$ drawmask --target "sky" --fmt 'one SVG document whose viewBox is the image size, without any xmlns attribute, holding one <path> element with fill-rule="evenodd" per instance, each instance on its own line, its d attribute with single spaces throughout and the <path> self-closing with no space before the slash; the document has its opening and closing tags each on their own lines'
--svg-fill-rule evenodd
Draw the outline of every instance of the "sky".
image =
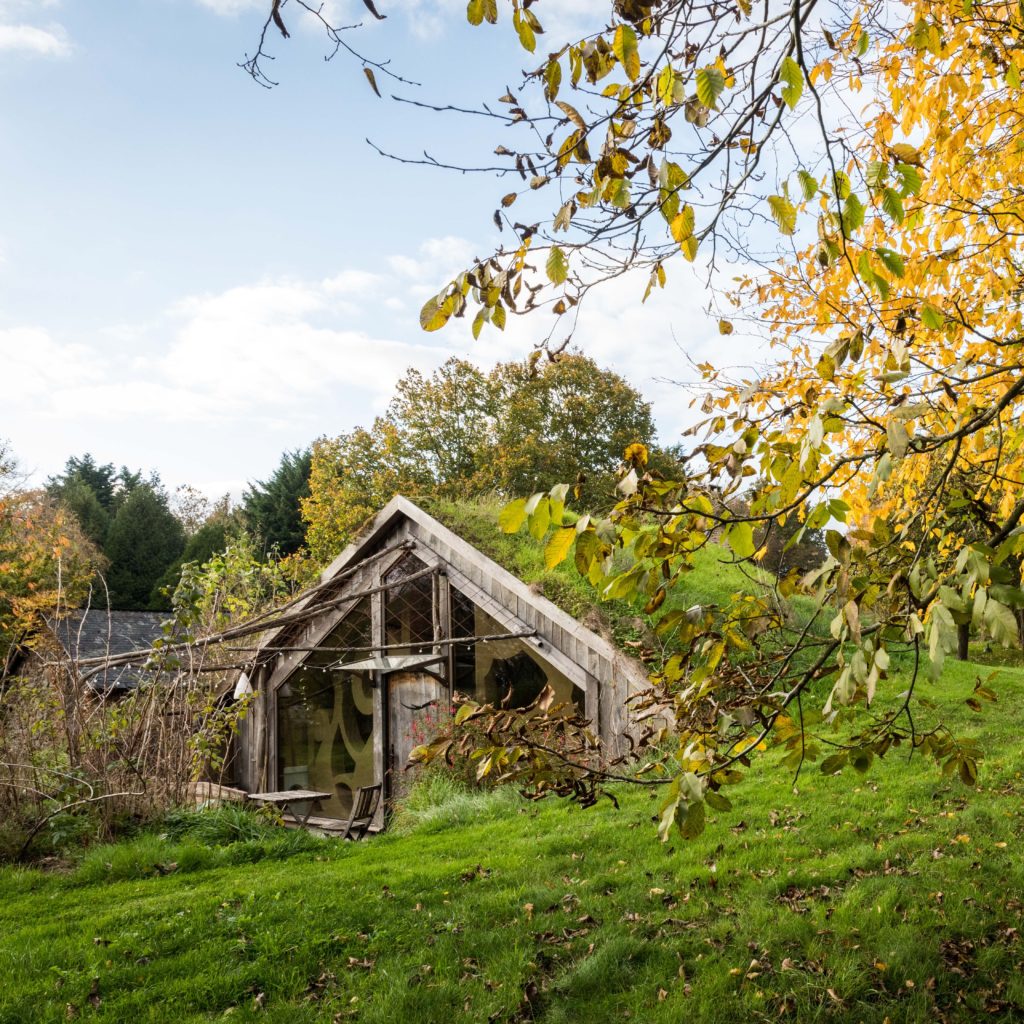
<svg viewBox="0 0 1024 1024">
<path fill-rule="evenodd" d="M 419 86 L 377 80 L 386 99 L 374 97 L 356 61 L 324 60 L 328 42 L 291 4 L 285 7 L 292 39 L 269 38 L 277 88 L 262 89 L 237 66 L 258 39 L 268 0 L 0 0 L 0 433 L 34 483 L 60 470 L 68 456 L 91 452 L 99 461 L 159 472 L 170 489 L 188 482 L 214 497 L 270 475 L 284 452 L 368 423 L 385 409 L 395 381 L 411 366 L 428 373 L 453 354 L 483 366 L 527 355 L 548 329 L 540 319 L 511 317 L 504 334 L 489 328 L 474 342 L 467 321 L 428 335 L 418 327 L 420 305 L 475 256 L 489 253 L 500 239 L 490 217 L 507 185 L 496 178 L 399 164 L 375 154 L 365 138 L 392 152 L 485 164 L 504 131 L 482 118 L 435 113 L 388 99 L 392 92 L 433 104 L 499 97 L 531 62 L 507 24 L 473 29 L 465 23 L 465 0 L 378 0 L 384 23 L 368 17 L 360 0 L 336 0 L 332 8 L 344 23 L 364 23 L 345 38 Z M 652 401 L 661 439 L 671 444 L 691 419 L 690 395 L 669 381 L 692 376 L 686 359 L 741 363 L 740 340 L 720 338 L 701 277 L 683 267 L 642 307 L 644 280 L 621 278 L 589 299 L 573 339 L 588 355 L 622 373 Z M 571 29 L 587 0 L 547 3 L 549 30 Z"/>
</svg>

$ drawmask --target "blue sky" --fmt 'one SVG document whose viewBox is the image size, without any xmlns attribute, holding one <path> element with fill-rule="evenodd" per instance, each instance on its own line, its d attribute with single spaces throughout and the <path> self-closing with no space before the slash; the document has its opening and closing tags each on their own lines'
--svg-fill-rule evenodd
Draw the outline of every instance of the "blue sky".
<svg viewBox="0 0 1024 1024">
<path fill-rule="evenodd" d="M 482 364 L 527 354 L 547 325 L 513 317 L 504 335 L 491 331 L 474 343 L 464 324 L 429 336 L 418 329 L 418 307 L 474 255 L 488 252 L 498 237 L 489 217 L 505 188 L 499 180 L 401 166 L 378 157 L 363 141 L 368 135 L 388 150 L 480 162 L 503 137 L 484 119 L 435 114 L 374 97 L 355 62 L 324 62 L 325 39 L 286 6 L 292 40 L 271 39 L 277 89 L 261 89 L 236 66 L 257 39 L 267 0 L 0 0 L 0 378 L 5 383 L 0 432 L 36 481 L 58 470 L 67 456 L 91 450 L 100 460 L 160 471 L 170 487 L 188 482 L 216 495 L 271 473 L 281 452 L 368 422 L 383 409 L 395 380 L 410 365 L 428 372 L 453 353 Z M 662 436 L 671 441 L 686 420 L 689 396 L 658 378 L 687 376 L 683 350 L 696 359 L 722 354 L 703 283 L 680 267 L 668 291 L 640 308 L 643 282 L 628 279 L 611 285 L 585 312 L 575 339 L 595 358 L 625 374 L 653 400 Z M 493 101 L 531 62 L 508 27 L 466 26 L 463 0 L 379 0 L 389 20 L 374 25 L 358 0 L 333 5 L 344 22 L 370 21 L 350 38 L 371 57 L 390 57 L 396 70 L 423 87 L 400 87 L 403 94 L 431 101 L 465 101 L 474 93 Z M 587 0 L 550 0 L 554 29 L 571 26 Z"/>
</svg>

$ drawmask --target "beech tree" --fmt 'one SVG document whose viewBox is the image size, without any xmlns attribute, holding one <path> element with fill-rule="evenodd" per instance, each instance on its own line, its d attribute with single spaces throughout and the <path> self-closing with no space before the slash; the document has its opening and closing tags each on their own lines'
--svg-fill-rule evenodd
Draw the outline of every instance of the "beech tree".
<svg viewBox="0 0 1024 1024">
<path fill-rule="evenodd" d="M 569 556 L 607 597 L 634 597 L 654 616 L 674 652 L 655 679 L 651 703 L 672 719 L 679 750 L 663 768 L 662 834 L 699 832 L 706 807 L 727 808 L 725 790 L 764 747 L 778 743 L 791 770 L 816 762 L 829 775 L 904 746 L 930 755 L 970 786 L 984 748 L 951 732 L 915 695 L 920 672 L 940 680 L 945 656 L 957 648 L 958 621 L 968 617 L 999 643 L 1016 644 L 1024 532 L 1024 376 L 1022 211 L 1024 12 L 1019 4 L 978 0 L 843 4 L 812 0 L 755 6 L 743 0 L 618 0 L 595 11 L 593 29 L 567 41 L 541 37 L 544 4 L 511 1 L 511 25 L 532 62 L 520 85 L 480 112 L 510 129 L 488 170 L 520 178 L 496 203 L 495 222 L 512 240 L 443 285 L 420 313 L 426 331 L 470 316 L 474 332 L 503 328 L 509 315 L 544 315 L 547 351 L 560 350 L 588 293 L 628 271 L 643 277 L 637 301 L 654 297 L 690 261 L 717 286 L 727 261 L 740 265 L 739 281 L 714 293 L 722 336 L 766 336 L 776 357 L 763 371 L 737 380 L 709 363 L 702 366 L 705 420 L 688 449 L 685 473 L 653 474 L 643 445 L 627 448 L 618 507 L 609 514 L 567 516 L 571 480 L 510 504 L 503 524 L 544 534 L 551 562 Z M 658 613 L 668 592 L 690 568 L 695 551 L 720 536 L 736 561 L 759 564 L 758 531 L 795 518 L 802 529 L 824 529 L 830 558 L 802 580 L 784 583 L 817 602 L 811 626 L 796 632 L 779 619 L 774 602 L 743 594 L 727 607 Z M 570 794 L 596 772 L 494 728 L 487 757 L 508 776 Z M 497 0 L 470 0 L 466 13 L 473 25 L 500 21 Z M 972 693 L 947 695 L 978 707 L 996 695 L 981 683 Z M 756 478 L 757 498 L 741 513 L 728 505 Z M 374 90 L 381 84 L 372 63 L 360 58 Z M 286 4 L 274 2 L 268 24 L 280 23 Z M 462 720 L 498 712 L 469 707 Z"/>
</svg>

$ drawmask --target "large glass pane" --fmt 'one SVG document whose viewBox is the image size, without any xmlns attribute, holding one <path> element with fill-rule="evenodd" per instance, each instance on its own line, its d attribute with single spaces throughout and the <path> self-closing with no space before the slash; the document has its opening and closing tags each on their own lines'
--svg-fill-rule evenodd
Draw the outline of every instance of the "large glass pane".
<svg viewBox="0 0 1024 1024">
<path fill-rule="evenodd" d="M 373 751 L 373 693 L 369 674 L 305 668 L 298 670 L 277 692 L 278 753 L 278 785 L 281 790 L 310 789 L 330 793 L 331 797 L 323 802 L 323 813 L 330 817 L 348 817 L 356 788 L 375 784 L 375 769 Z"/>
<path fill-rule="evenodd" d="M 362 598 L 277 692 L 278 760 L 278 786 L 281 790 L 312 789 L 332 794 L 323 804 L 325 816 L 344 818 L 350 813 L 355 789 L 376 782 L 373 748 L 373 691 L 369 673 L 334 670 L 336 663 L 355 660 L 372 645 L 370 598 Z"/>
<path fill-rule="evenodd" d="M 534 645 L 523 639 L 511 638 L 456 646 L 454 654 L 455 670 L 455 689 L 481 703 L 503 704 L 508 707 L 521 708 L 533 702 L 547 683 L 555 691 L 556 703 L 571 703 L 581 711 L 585 705 L 585 693 L 547 662 Z M 451 587 L 451 615 L 453 638 L 491 636 L 509 631 L 456 589 Z"/>
<path fill-rule="evenodd" d="M 434 576 L 429 574 L 410 580 L 405 578 L 422 572 L 428 567 L 413 554 L 406 554 L 384 575 L 384 582 L 391 585 L 384 593 L 385 621 L 385 639 L 388 655 L 423 653 L 431 651 L 434 639 Z"/>
</svg>

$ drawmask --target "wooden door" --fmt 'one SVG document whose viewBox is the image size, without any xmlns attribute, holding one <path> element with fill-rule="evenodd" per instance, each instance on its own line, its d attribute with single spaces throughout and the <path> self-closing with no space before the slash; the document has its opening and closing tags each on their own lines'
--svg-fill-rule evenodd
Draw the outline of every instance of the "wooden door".
<svg viewBox="0 0 1024 1024">
<path fill-rule="evenodd" d="M 408 787 L 409 774 L 406 770 L 411 750 L 432 738 L 443 725 L 447 717 L 447 692 L 444 682 L 436 676 L 424 671 L 394 672 L 386 677 L 388 733 L 387 774 L 388 779 L 387 796 L 392 801 L 400 797 Z"/>
</svg>

